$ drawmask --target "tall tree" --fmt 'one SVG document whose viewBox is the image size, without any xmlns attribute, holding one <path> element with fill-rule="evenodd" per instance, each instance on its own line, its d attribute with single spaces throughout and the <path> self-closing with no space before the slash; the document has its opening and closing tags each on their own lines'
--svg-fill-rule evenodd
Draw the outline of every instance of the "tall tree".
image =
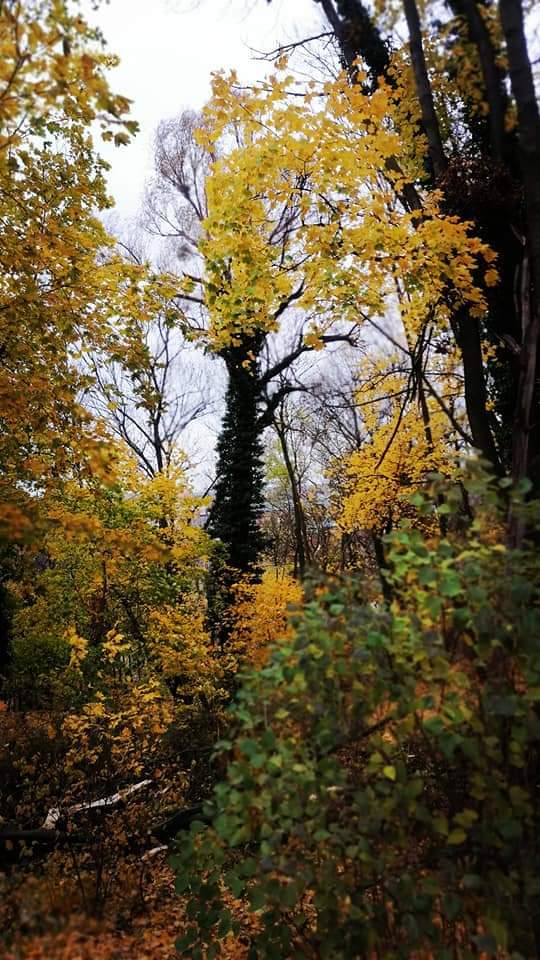
<svg viewBox="0 0 540 960">
<path fill-rule="evenodd" d="M 291 425 L 285 400 L 283 401 L 274 416 L 274 428 L 277 435 L 290 486 L 292 506 L 295 548 L 294 559 L 294 574 L 302 579 L 313 562 L 311 546 L 308 535 L 302 487 L 302 479 L 298 466 L 298 459 L 295 454 L 291 440 Z"/>
<path fill-rule="evenodd" d="M 450 211 L 476 223 L 479 233 L 498 253 L 499 286 L 489 297 L 489 311 L 483 323 L 459 310 L 452 316 L 452 327 L 463 358 L 467 407 L 474 444 L 494 463 L 501 461 L 517 477 L 526 473 L 538 482 L 538 443 L 534 407 L 534 369 L 538 348 L 535 322 L 529 323 L 527 318 L 535 281 L 527 278 L 529 258 L 518 238 L 527 236 L 527 248 L 534 249 L 529 223 L 535 220 L 538 188 L 532 156 L 537 156 L 537 109 L 520 3 L 500 5 L 514 99 L 518 110 L 517 139 L 510 125 L 501 45 L 498 40 L 497 8 L 468 0 L 452 0 L 453 22 L 445 24 L 445 36 L 454 36 L 454 41 L 441 48 L 440 60 L 430 68 L 425 55 L 422 26 L 415 0 L 403 0 L 410 40 L 410 62 L 415 80 L 422 129 L 426 135 L 430 167 Z M 383 41 L 362 0 L 323 0 L 322 8 L 340 44 L 344 60 L 350 69 L 358 56 L 373 74 L 395 84 L 395 58 L 382 56 L 392 42 Z M 440 83 L 436 105 L 432 80 L 435 72 L 449 76 L 446 102 Z M 457 121 L 457 155 L 448 156 L 445 139 Z M 488 412 L 488 380 L 497 417 L 493 419 Z M 491 341 L 491 358 L 484 362 L 482 341 Z M 522 295 L 516 296 L 516 276 L 520 276 Z M 521 170 L 516 149 L 518 140 L 521 145 Z M 524 162 L 523 144 L 526 140 L 528 160 Z M 431 9 L 428 5 L 424 16 L 429 17 Z M 528 196 L 522 209 L 521 196 Z"/>
<path fill-rule="evenodd" d="M 522 271 L 521 326 L 521 345 L 513 462 L 514 476 L 518 479 L 528 473 L 538 486 L 540 482 L 540 416 L 539 389 L 536 375 L 540 342 L 540 117 L 524 26 L 523 8 L 520 0 L 500 0 L 499 7 L 502 26 L 505 36 L 512 90 L 517 109 L 519 154 L 523 180 L 525 212 L 526 248 Z"/>
<path fill-rule="evenodd" d="M 223 361 L 227 374 L 226 406 L 219 443 L 214 501 L 209 516 L 209 528 L 224 544 L 227 561 L 239 576 L 248 572 L 257 577 L 263 539 L 259 526 L 262 501 L 262 434 L 274 421 L 274 415 L 284 397 L 299 388 L 294 376 L 295 364 L 307 353 L 324 342 L 353 342 L 357 324 L 353 323 L 311 340 L 304 336 L 306 324 L 294 323 L 294 308 L 305 290 L 301 273 L 295 286 L 285 282 L 294 260 L 294 235 L 301 219 L 295 192 L 279 201 L 263 201 L 264 219 L 257 228 L 253 212 L 244 201 L 246 221 L 230 206 L 231 231 L 243 230 L 247 245 L 254 244 L 253 265 L 259 272 L 259 283 L 268 284 L 268 321 L 262 325 L 242 322 L 241 258 L 227 252 L 225 244 L 217 260 L 208 258 L 209 243 L 213 253 L 224 240 L 221 221 L 218 236 L 214 235 L 211 220 L 214 192 L 207 194 L 219 158 L 247 146 L 245 125 L 234 120 L 211 141 L 205 135 L 210 120 L 189 112 L 158 127 L 155 156 L 156 173 L 147 190 L 146 203 L 147 226 L 178 251 L 184 278 L 177 304 L 188 330 Z M 219 333 L 214 307 L 226 296 L 230 302 L 223 308 L 226 319 Z M 269 348 L 269 338 L 280 328 L 289 332 Z M 262 252 L 266 262 L 261 268 L 256 261 Z M 262 298 L 258 297 L 257 311 L 261 312 Z M 229 178 L 229 187 L 239 181 Z M 269 277 L 274 270 L 277 283 Z"/>
<path fill-rule="evenodd" d="M 260 349 L 259 338 L 253 337 L 250 343 L 243 342 L 236 346 L 231 346 L 224 354 L 229 376 L 225 402 L 225 413 L 218 442 L 217 480 L 207 527 L 210 533 L 227 547 L 227 562 L 236 572 L 257 574 L 264 541 L 260 521 L 263 505 L 263 454 L 261 438 L 257 370 L 245 365 L 246 354 L 250 352 L 256 357 Z"/>
<path fill-rule="evenodd" d="M 106 136 L 125 144 L 136 125 L 125 119 L 129 101 L 110 92 L 105 73 L 109 62 L 94 33 L 81 16 L 62 0 L 22 3 L 8 0 L 0 5 L 0 48 L 3 67 L 0 82 L 0 221 L 2 225 L 0 315 L 0 536 L 12 541 L 31 535 L 43 494 L 70 470 L 79 470 L 92 455 L 92 429 L 77 400 L 83 380 L 73 360 L 82 340 L 97 344 L 114 311 L 111 295 L 121 270 L 118 262 L 100 262 L 99 253 L 110 241 L 95 213 L 108 207 L 103 163 L 94 152 L 87 127 L 93 121 L 101 125 Z"/>
<path fill-rule="evenodd" d="M 116 243 L 128 262 L 139 268 L 139 285 L 127 282 L 124 303 L 118 304 L 125 309 L 104 339 L 101 350 L 89 349 L 86 359 L 92 378 L 90 385 L 84 396 L 86 405 L 108 425 L 109 429 L 131 449 L 144 473 L 150 478 L 170 468 L 190 451 L 181 448 L 188 427 L 208 414 L 218 397 L 207 377 L 209 361 L 204 359 L 187 340 L 176 322 L 178 314 L 170 309 L 169 301 L 172 291 L 164 276 L 166 264 L 159 262 L 161 274 L 150 266 L 150 254 L 138 235 Z"/>
</svg>

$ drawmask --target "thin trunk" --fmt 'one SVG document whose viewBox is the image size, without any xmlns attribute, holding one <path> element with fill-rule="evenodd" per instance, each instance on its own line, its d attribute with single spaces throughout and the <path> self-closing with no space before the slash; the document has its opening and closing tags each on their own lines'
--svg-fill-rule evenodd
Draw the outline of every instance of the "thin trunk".
<svg viewBox="0 0 540 960">
<path fill-rule="evenodd" d="M 311 564 L 312 560 L 307 533 L 305 518 L 296 476 L 290 455 L 287 443 L 285 425 L 275 421 L 275 428 L 279 439 L 290 484 L 293 504 L 294 524 L 296 547 L 296 553 L 298 564 L 298 572 L 300 579 L 304 578 L 306 570 Z"/>
<path fill-rule="evenodd" d="M 379 570 L 382 592 L 384 600 L 388 603 L 392 602 L 393 594 L 391 586 L 386 576 L 388 570 L 383 542 L 381 537 L 377 534 L 373 532 L 372 539 L 375 556 Z"/>
<path fill-rule="evenodd" d="M 161 439 L 159 427 L 160 415 L 159 412 L 152 420 L 153 442 L 154 449 L 156 460 L 157 472 L 162 473 L 165 464 L 162 439 Z"/>
<path fill-rule="evenodd" d="M 425 393 L 424 386 L 423 371 L 420 369 L 417 384 L 419 404 L 424 428 L 424 434 L 430 455 L 433 454 L 435 449 L 429 409 Z M 442 536 L 446 536 L 448 529 L 447 520 L 445 514 L 439 513 L 438 519 L 440 531 Z M 441 492 L 437 493 L 437 502 L 438 506 L 442 506 L 445 500 Z M 422 364 L 422 358 L 420 358 L 420 364 Z"/>
<path fill-rule="evenodd" d="M 436 114 L 432 89 L 428 74 L 424 53 L 419 15 L 415 0 L 403 0 L 405 14 L 409 32 L 411 57 L 421 111 L 424 131 L 428 142 L 428 152 L 434 178 L 438 179 L 444 171 L 447 165 L 438 120 Z"/>
</svg>

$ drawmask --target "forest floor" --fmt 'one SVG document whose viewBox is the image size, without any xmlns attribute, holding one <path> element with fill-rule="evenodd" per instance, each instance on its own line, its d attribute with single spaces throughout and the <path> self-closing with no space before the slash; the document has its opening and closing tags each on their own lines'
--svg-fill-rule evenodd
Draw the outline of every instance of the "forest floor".
<svg viewBox="0 0 540 960">
<path fill-rule="evenodd" d="M 46 877 L 28 874 L 17 890 L 17 895 L 0 905 L 0 930 L 9 937 L 9 931 L 4 924 L 8 921 L 14 933 L 9 946 L 3 945 L 0 933 L 0 960 L 178 960 L 175 943 L 186 928 L 182 901 L 174 892 L 174 876 L 162 856 L 160 862 L 155 862 L 149 868 L 144 880 L 143 899 L 131 888 L 131 902 L 120 884 L 100 919 L 92 917 L 78 908 L 76 901 L 70 903 L 67 888 L 61 891 L 61 884 L 51 889 Z M 242 960 L 247 954 L 247 947 L 239 939 L 227 941 L 225 956 L 233 960 Z"/>
</svg>

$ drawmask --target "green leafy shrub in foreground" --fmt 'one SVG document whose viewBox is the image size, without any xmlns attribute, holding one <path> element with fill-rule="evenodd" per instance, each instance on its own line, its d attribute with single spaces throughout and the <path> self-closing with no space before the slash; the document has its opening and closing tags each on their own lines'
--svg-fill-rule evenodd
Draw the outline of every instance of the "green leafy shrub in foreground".
<svg viewBox="0 0 540 960">
<path fill-rule="evenodd" d="M 539 814 L 538 807 L 540 716 L 539 563 L 532 548 L 507 551 L 490 531 L 497 519 L 492 509 L 489 518 L 477 521 L 464 539 L 456 534 L 433 543 L 413 529 L 400 529 L 388 543 L 394 594 L 390 607 L 376 609 L 361 602 L 356 582 L 320 585 L 299 617 L 294 640 L 276 650 L 266 668 L 248 676 L 233 708 L 233 738 L 218 748 L 229 757 L 225 781 L 218 785 L 208 808 L 212 826 L 196 825 L 180 838 L 175 859 L 178 892 L 186 896 L 190 928 L 178 946 L 184 957 L 218 957 L 226 933 L 239 930 L 234 898 L 243 900 L 255 914 L 249 956 L 280 960 L 287 957 L 420 957 L 537 956 L 540 946 Z M 420 498 L 416 504 L 427 514 L 432 507 Z M 450 495 L 444 509 L 453 510 Z"/>
</svg>

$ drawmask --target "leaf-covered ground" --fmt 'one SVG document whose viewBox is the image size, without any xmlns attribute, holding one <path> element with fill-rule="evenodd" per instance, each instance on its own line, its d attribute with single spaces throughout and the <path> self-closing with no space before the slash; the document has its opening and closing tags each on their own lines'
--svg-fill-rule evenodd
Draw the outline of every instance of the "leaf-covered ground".
<svg viewBox="0 0 540 960">
<path fill-rule="evenodd" d="M 46 877 L 28 878 L 19 890 L 18 902 L 0 905 L 0 925 L 4 930 L 9 908 L 11 925 L 17 931 L 9 947 L 0 945 L 0 957 L 4 960 L 173 960 L 178 957 L 174 944 L 185 929 L 183 901 L 174 894 L 174 877 L 161 854 L 160 860 L 150 867 L 145 877 L 143 891 L 144 903 L 140 902 L 139 891 L 132 891 L 133 903 L 129 907 L 129 899 L 118 901 L 114 899 L 102 918 L 94 920 L 78 909 L 69 910 L 69 892 L 53 891 Z M 231 939 L 227 947 L 227 958 L 242 960 L 247 954 L 247 946 L 238 939 Z M 13 917 L 14 905 L 18 911 L 18 918 Z"/>
</svg>

